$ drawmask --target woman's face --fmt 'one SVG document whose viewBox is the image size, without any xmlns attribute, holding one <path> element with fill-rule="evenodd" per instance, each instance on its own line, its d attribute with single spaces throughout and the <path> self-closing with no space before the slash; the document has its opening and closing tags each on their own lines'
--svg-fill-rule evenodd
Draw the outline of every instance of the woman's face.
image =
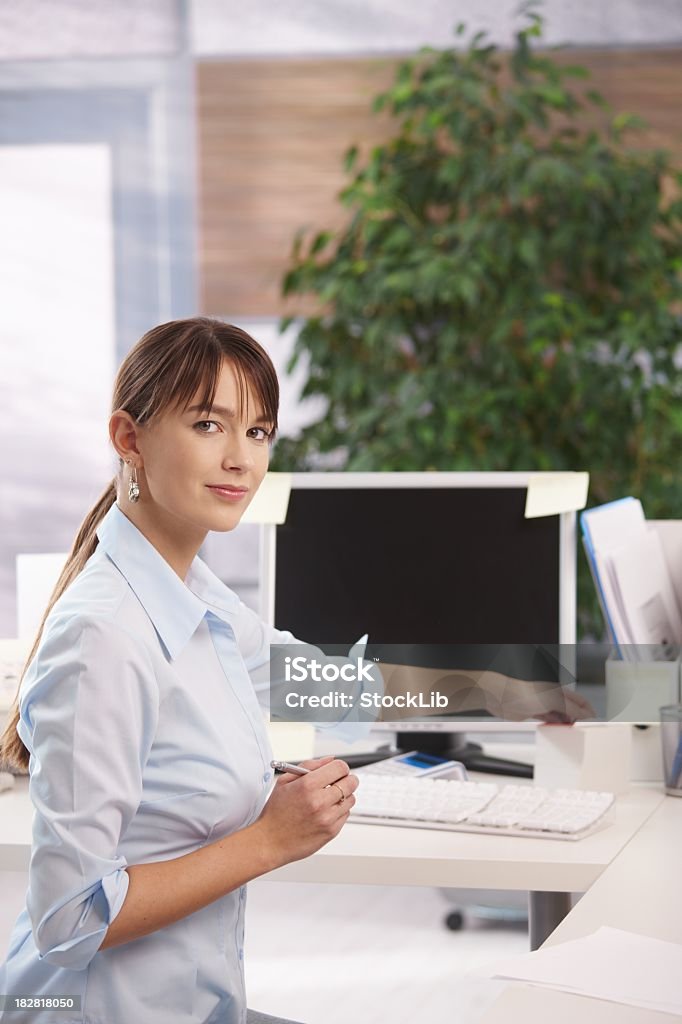
<svg viewBox="0 0 682 1024">
<path fill-rule="evenodd" d="M 268 468 L 269 454 L 268 435 L 272 427 L 249 387 L 248 394 L 248 416 L 245 408 L 239 416 L 239 386 L 232 364 L 224 360 L 211 410 L 200 409 L 198 394 L 185 412 L 172 410 L 138 430 L 137 442 L 142 461 L 141 502 L 149 503 L 168 525 L 201 531 L 228 531 L 236 527 L 256 492 Z"/>
</svg>

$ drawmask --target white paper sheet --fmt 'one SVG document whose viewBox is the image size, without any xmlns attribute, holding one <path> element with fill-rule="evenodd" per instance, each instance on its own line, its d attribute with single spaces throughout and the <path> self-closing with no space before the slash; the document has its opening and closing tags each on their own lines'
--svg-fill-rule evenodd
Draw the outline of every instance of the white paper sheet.
<svg viewBox="0 0 682 1024">
<path fill-rule="evenodd" d="M 515 980 L 608 1001 L 674 1014 L 682 1014 L 682 945 L 604 926 L 586 937 L 508 959 L 478 972 L 489 977 Z"/>
<path fill-rule="evenodd" d="M 620 656 L 625 660 L 632 660 L 636 654 L 627 619 L 627 610 L 623 608 L 620 593 L 611 565 L 610 551 L 621 548 L 647 531 L 646 521 L 641 502 L 633 497 L 628 497 L 587 511 L 582 517 L 583 529 L 587 533 L 593 566 L 599 579 L 602 593 L 601 597 L 612 638 L 619 649 Z"/>
<path fill-rule="evenodd" d="M 627 610 L 629 632 L 634 644 L 651 645 L 649 655 L 652 660 L 662 660 L 666 658 L 665 649 L 674 644 L 682 642 L 682 621 L 658 534 L 651 529 L 632 538 L 626 546 L 612 551 L 610 557 L 612 569 L 622 608 Z"/>
<path fill-rule="evenodd" d="M 608 616 L 615 641 L 620 647 L 623 658 L 629 661 L 633 648 L 633 641 L 629 631 L 626 611 L 623 609 L 617 585 L 611 569 L 610 557 L 595 549 L 593 556 L 594 562 L 601 584 L 604 601 L 608 609 Z"/>
<path fill-rule="evenodd" d="M 613 639 L 623 660 L 632 661 L 670 660 L 677 656 L 676 645 L 682 643 L 682 615 L 657 531 L 648 526 L 639 500 L 629 497 L 583 513 L 583 527 L 587 538 L 586 547 L 594 573 L 598 577 L 602 603 Z"/>
<path fill-rule="evenodd" d="M 634 498 L 627 498 L 588 511 L 585 515 L 588 519 L 590 539 L 593 548 L 602 552 L 607 552 L 626 543 L 632 537 L 646 531 L 646 520 L 641 502 Z"/>
</svg>

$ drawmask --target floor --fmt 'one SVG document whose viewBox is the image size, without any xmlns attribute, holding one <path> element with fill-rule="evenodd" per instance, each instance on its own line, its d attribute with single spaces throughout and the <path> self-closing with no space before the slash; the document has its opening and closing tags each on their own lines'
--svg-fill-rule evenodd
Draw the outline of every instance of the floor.
<svg viewBox="0 0 682 1024">
<path fill-rule="evenodd" d="M 443 918 L 455 906 L 443 890 L 405 887 L 299 884 L 257 880 L 249 885 L 245 962 L 249 1006 L 308 1024 L 428 1024 L 432 1023 L 473 1024 L 505 985 L 466 976 L 472 971 L 505 956 L 528 951 L 527 925 L 479 920 L 470 915 L 464 930 L 456 932 L 446 929 Z"/>
</svg>

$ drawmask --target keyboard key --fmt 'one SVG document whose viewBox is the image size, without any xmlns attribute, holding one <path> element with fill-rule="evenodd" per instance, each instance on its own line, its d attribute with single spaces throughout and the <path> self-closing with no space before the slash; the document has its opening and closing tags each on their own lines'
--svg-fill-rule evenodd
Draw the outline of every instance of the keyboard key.
<svg viewBox="0 0 682 1024">
<path fill-rule="evenodd" d="M 550 790 L 540 787 L 514 785 L 498 786 L 494 784 L 452 780 L 420 778 L 405 778 L 395 774 L 371 773 L 364 774 L 359 769 L 360 785 L 355 793 L 356 803 L 351 812 L 353 821 L 451 829 L 461 831 L 495 832 L 509 836 L 570 839 L 581 838 L 605 823 L 605 815 L 614 803 L 614 796 L 610 793 L 574 790 Z"/>
</svg>

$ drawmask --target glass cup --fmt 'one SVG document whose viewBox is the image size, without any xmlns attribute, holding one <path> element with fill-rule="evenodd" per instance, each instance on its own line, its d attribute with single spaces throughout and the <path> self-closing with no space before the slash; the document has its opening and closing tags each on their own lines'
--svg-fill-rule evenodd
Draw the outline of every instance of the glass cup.
<svg viewBox="0 0 682 1024">
<path fill-rule="evenodd" d="M 663 759 L 663 777 L 666 794 L 682 797 L 682 703 L 660 707 L 662 755 Z"/>
</svg>

